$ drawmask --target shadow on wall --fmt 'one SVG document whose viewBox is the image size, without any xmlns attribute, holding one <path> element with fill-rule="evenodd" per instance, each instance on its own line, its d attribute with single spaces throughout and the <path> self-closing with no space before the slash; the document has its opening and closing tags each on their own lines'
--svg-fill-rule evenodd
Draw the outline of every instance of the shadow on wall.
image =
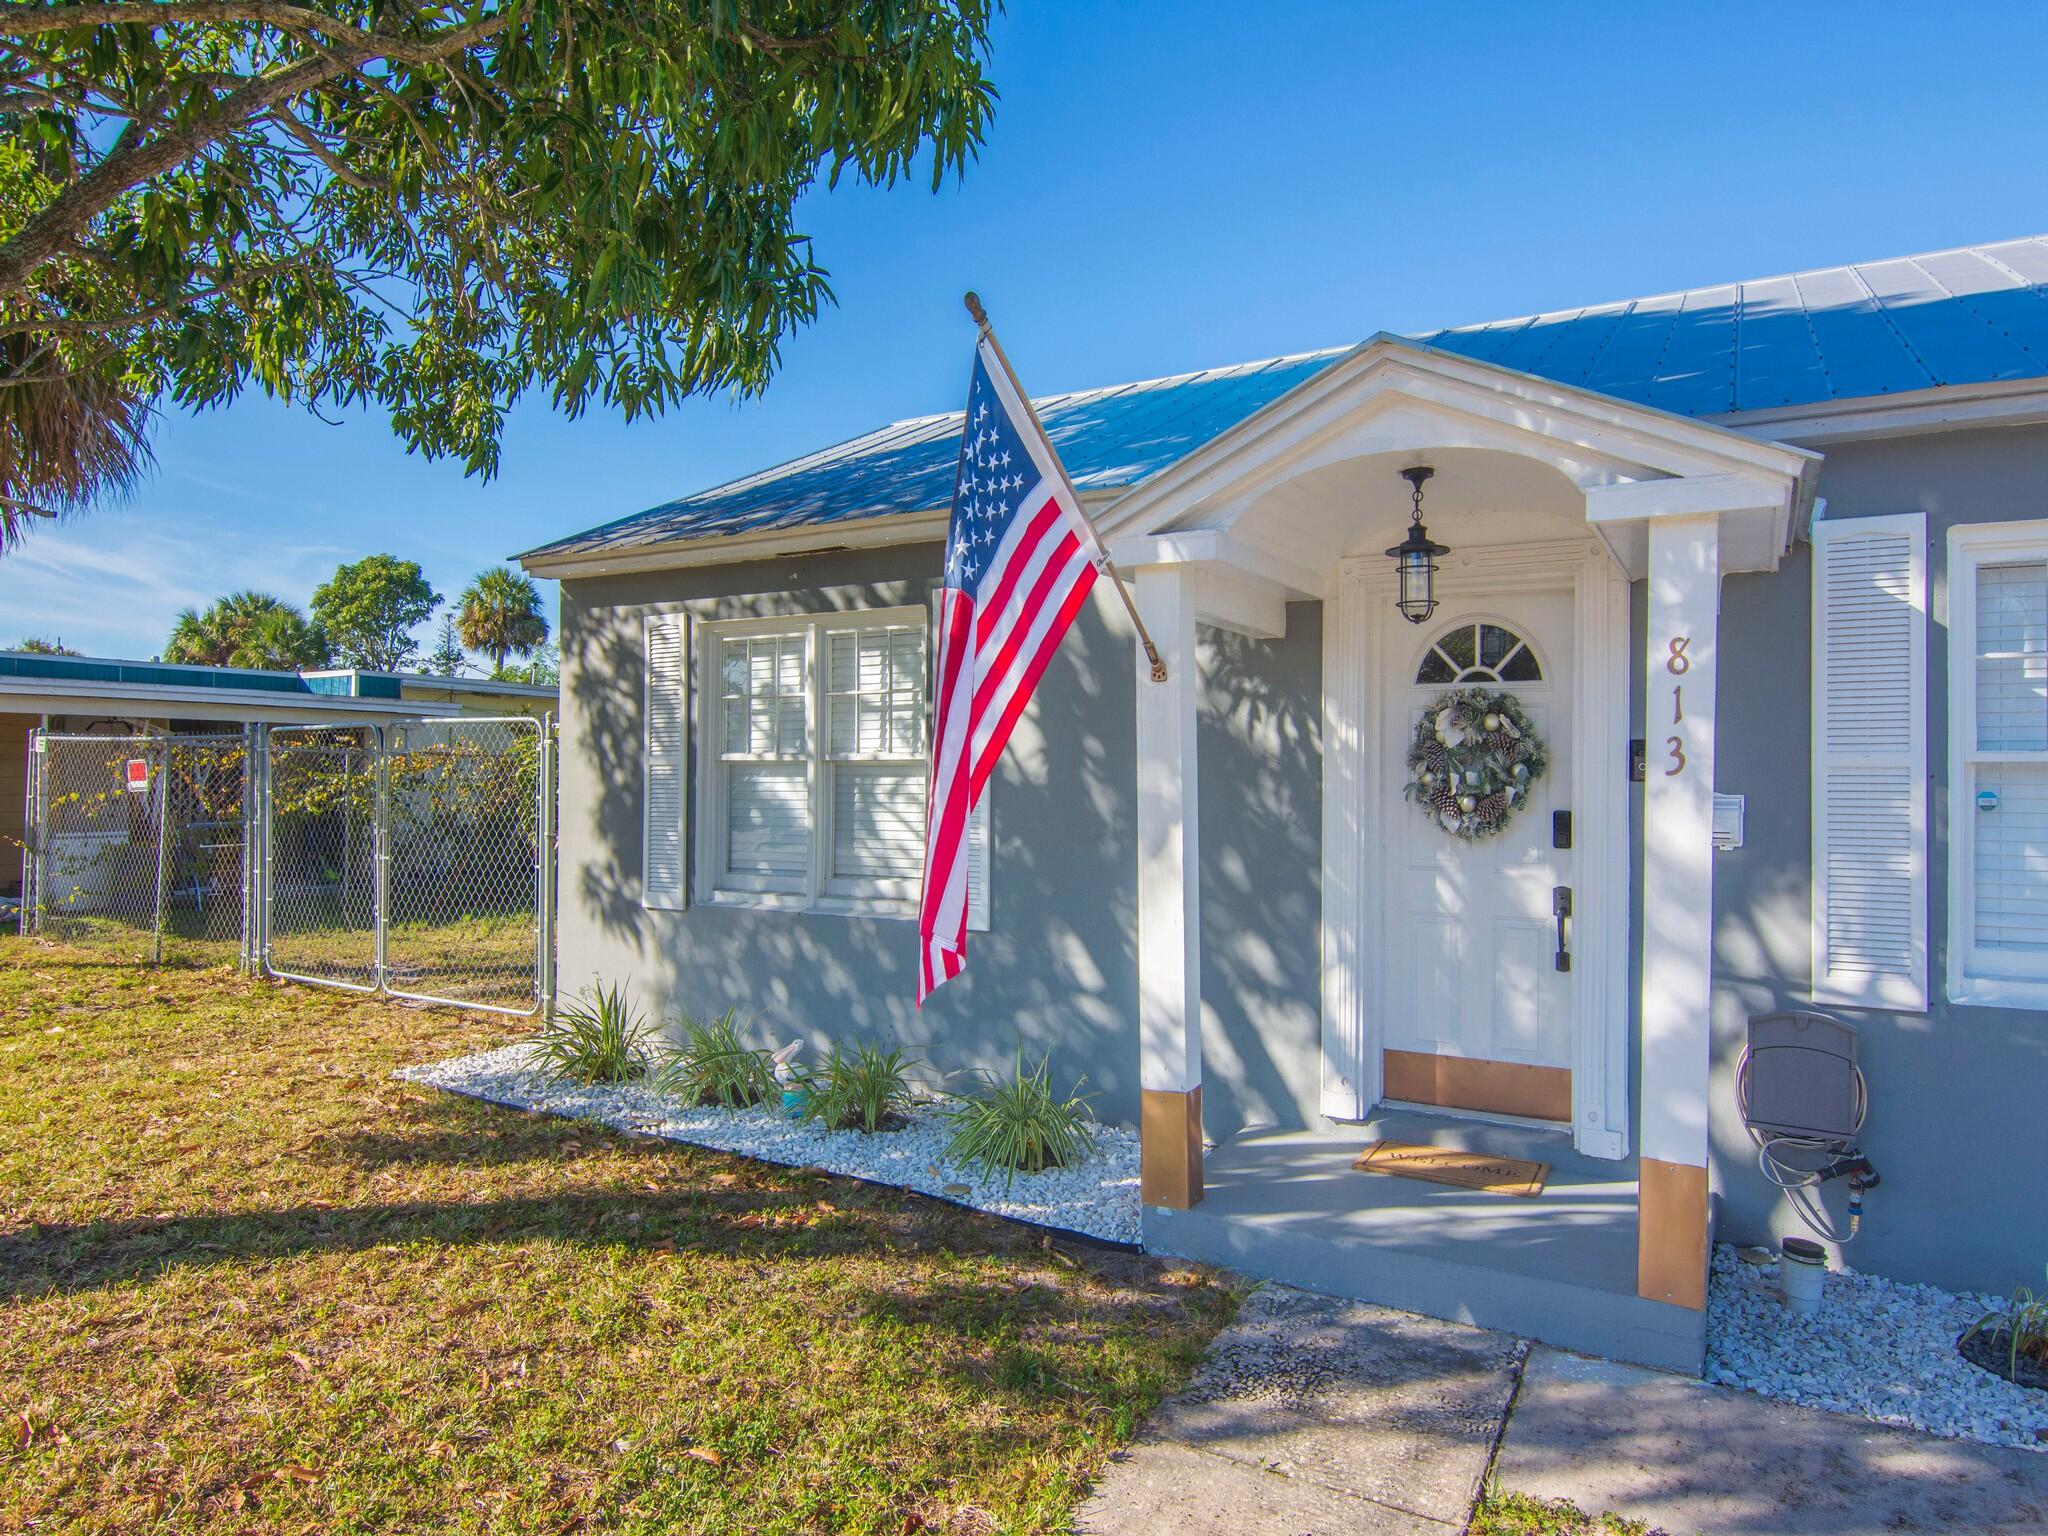
<svg viewBox="0 0 2048 1536">
<path fill-rule="evenodd" d="M 1058 1086 L 1084 1077 L 1102 1119 L 1134 1123 L 1139 1099 L 1135 1019 L 1134 678 L 1130 639 L 1098 606 L 1085 610 L 1046 674 L 992 786 L 991 933 L 970 935 L 968 972 L 916 1009 L 917 940 L 914 922 L 697 904 L 684 912 L 649 911 L 640 904 L 642 603 L 682 603 L 698 620 L 926 604 L 937 547 L 670 575 L 660 589 L 639 577 L 573 584 L 564 592 L 565 810 L 562 988 L 571 993 L 596 979 L 631 979 L 645 1007 L 664 1018 L 739 1010 L 764 1038 L 805 1038 L 811 1051 L 856 1035 L 904 1046 L 944 1077 L 1013 1069 L 1020 1046 L 1029 1062 L 1049 1053 Z M 682 584 L 710 580 L 776 589 L 699 596 Z"/>
<path fill-rule="evenodd" d="M 1205 1130 L 1218 1139 L 1248 1127 L 1302 1128 L 1320 1122 L 1321 604 L 1296 602 L 1287 609 L 1287 635 L 1265 642 L 1226 632 L 1203 632 L 1199 737 Z"/>
<path fill-rule="evenodd" d="M 2048 1250 L 2048 1189 L 2025 1138 L 2037 1123 L 2048 1080 L 2048 1032 L 2033 1012 L 1951 1005 L 1943 997 L 1949 799 L 1943 757 L 1945 629 L 1932 626 L 1929 663 L 1934 693 L 1930 852 L 1931 1013 L 1914 1014 L 1817 1004 L 1812 1000 L 1809 552 L 1801 547 L 1774 576 L 1731 576 L 1723 586 L 1724 678 L 1742 677 L 1739 690 L 1723 683 L 1715 787 L 1746 797 L 1745 846 L 1715 854 L 1714 984 L 1711 1077 L 1714 1178 L 1723 1236 L 1742 1242 L 1807 1233 L 1783 1195 L 1763 1176 L 1736 1107 L 1735 1080 L 1750 1018 L 1777 1010 L 1813 1008 L 1853 1024 L 1871 1094 L 1863 1145 L 1884 1182 L 1868 1196 L 1862 1231 L 1844 1255 L 1854 1268 L 1958 1288 L 2001 1292 L 2038 1281 Z M 1910 481 L 1902 447 L 1874 466 L 1886 496 Z M 1845 1220 L 1846 1187 L 1834 1182 L 1822 1196 L 1834 1222 Z M 1971 462 L 1996 464 L 1997 438 Z"/>
</svg>

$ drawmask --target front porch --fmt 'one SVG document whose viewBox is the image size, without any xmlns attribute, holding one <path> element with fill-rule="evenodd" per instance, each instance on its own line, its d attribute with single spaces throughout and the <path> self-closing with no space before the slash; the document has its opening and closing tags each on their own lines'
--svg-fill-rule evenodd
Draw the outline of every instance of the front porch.
<svg viewBox="0 0 2048 1536">
<path fill-rule="evenodd" d="M 1149 1245 L 1318 1289 L 1532 1335 L 1559 1345 L 1695 1372 L 1702 1362 L 1710 1213 L 1707 1167 L 1715 720 L 1720 583 L 1724 573 L 1774 569 L 1810 511 L 1812 456 L 1381 337 L 1107 509 L 1101 523 L 1166 664 L 1163 679 L 1140 666 L 1136 714 L 1137 953 L 1145 1229 Z M 1270 642 L 1287 636 L 1289 604 L 1320 603 L 1319 1098 L 1302 1133 L 1235 1136 L 1202 1118 L 1204 1035 L 1215 1033 L 1203 965 L 1202 783 L 1197 721 L 1203 627 Z M 1420 822 L 1415 795 L 1474 721 L 1499 716 L 1549 753 L 1479 836 Z M 1351 1171 L 1350 1158 L 1379 1138 L 1538 1158 L 1554 1170 L 1545 1194 L 1530 1201 Z M 1419 530 L 1426 480 L 1439 580 L 1399 607 L 1390 546 Z M 1449 724 L 1447 685 L 1478 688 L 1487 714 Z M 1390 1100 L 1449 1110 L 1412 1125 Z M 1631 584 L 1643 584 L 1642 629 L 1631 620 Z M 1650 759 L 1632 783 L 1631 736 Z M 1491 783 L 1468 764 L 1462 785 Z"/>
<path fill-rule="evenodd" d="M 1267 1279 L 1535 1338 L 1559 1347 L 1697 1375 L 1704 1354 L 1704 1313 L 1637 1295 L 1637 1161 L 1595 1158 L 1574 1150 L 1568 1133 L 1388 1109 L 1359 1125 L 1328 1131 L 1247 1131 L 1208 1150 L 1202 1202 L 1186 1210 L 1146 1206 L 1143 1239 L 1151 1251 L 1217 1264 Z M 1381 1139 L 1443 1146 L 1548 1162 L 1552 1171 L 1543 1192 L 1532 1199 L 1354 1170 L 1350 1163 L 1367 1146 Z"/>
</svg>

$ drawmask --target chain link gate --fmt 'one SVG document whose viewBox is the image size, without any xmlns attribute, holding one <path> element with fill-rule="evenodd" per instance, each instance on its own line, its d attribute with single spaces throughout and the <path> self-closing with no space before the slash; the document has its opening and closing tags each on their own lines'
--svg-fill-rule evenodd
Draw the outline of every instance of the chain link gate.
<svg viewBox="0 0 2048 1536">
<path fill-rule="evenodd" d="M 384 726 L 269 728 L 261 764 L 263 824 L 256 883 L 262 897 L 261 953 L 268 975 L 347 990 L 526 1016 L 547 1012 L 553 994 L 554 739 L 551 721 L 511 718 L 412 721 Z"/>
<path fill-rule="evenodd" d="M 248 773 L 254 730 L 206 734 L 103 736 L 35 732 L 30 736 L 25 813 L 21 932 L 105 951 L 119 959 L 249 962 L 245 920 L 250 882 Z"/>
</svg>

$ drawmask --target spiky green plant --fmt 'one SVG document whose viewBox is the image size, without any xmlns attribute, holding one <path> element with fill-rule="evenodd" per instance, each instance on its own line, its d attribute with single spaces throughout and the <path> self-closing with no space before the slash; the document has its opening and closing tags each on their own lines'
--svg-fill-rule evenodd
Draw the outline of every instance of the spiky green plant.
<svg viewBox="0 0 2048 1536">
<path fill-rule="evenodd" d="M 1965 1335 L 1965 1340 L 1980 1333 L 1989 1334 L 1994 1342 L 2003 1334 L 2008 1349 L 2008 1374 L 2016 1379 L 2020 1360 L 2024 1359 L 2048 1370 L 2048 1292 L 2037 1295 L 2025 1286 L 2018 1286 L 2005 1305 L 1986 1312 Z"/>
<path fill-rule="evenodd" d="M 922 1064 L 896 1048 L 885 1051 L 867 1042 L 858 1042 L 848 1051 L 836 1042 L 824 1062 L 799 1074 L 798 1085 L 803 1097 L 802 1115 L 831 1129 L 851 1129 L 869 1133 L 900 1128 L 916 1097 L 908 1074 Z"/>
<path fill-rule="evenodd" d="M 1064 1100 L 1056 1095 L 1050 1084 L 1048 1056 L 1035 1071 L 1025 1071 L 1020 1048 L 1015 1075 L 1005 1079 L 987 1077 L 978 1091 L 957 1098 L 940 1110 L 954 1130 L 946 1153 L 950 1160 L 1004 1172 L 1006 1190 L 1017 1172 L 1040 1172 L 1053 1167 L 1071 1167 L 1093 1152 L 1096 1142 L 1088 1124 L 1087 1096 L 1079 1092 L 1080 1082 Z"/>
<path fill-rule="evenodd" d="M 557 1079 L 586 1085 L 624 1083 L 644 1077 L 650 1065 L 650 1026 L 621 985 L 597 984 L 557 1010 L 534 1043 L 532 1053 L 546 1073 Z"/>
<path fill-rule="evenodd" d="M 728 1008 L 722 1016 L 706 1021 L 685 1017 L 682 1022 L 683 1040 L 665 1059 L 654 1077 L 654 1087 L 691 1105 L 708 1104 L 728 1108 L 742 1108 L 771 1103 L 780 1095 L 769 1051 L 748 1046 L 740 1039 L 736 1009 Z"/>
</svg>

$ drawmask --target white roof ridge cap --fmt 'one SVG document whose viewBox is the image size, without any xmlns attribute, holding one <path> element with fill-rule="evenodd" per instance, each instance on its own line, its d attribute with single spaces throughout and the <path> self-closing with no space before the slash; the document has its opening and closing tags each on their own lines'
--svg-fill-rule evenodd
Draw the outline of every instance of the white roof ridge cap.
<svg viewBox="0 0 2048 1536">
<path fill-rule="evenodd" d="M 1935 249 L 1832 264 L 1742 279 L 1710 282 L 1626 298 L 1601 301 L 1577 306 L 1579 312 L 1653 303 L 1667 299 L 1680 299 L 1723 287 L 1740 291 L 1752 286 L 1850 272 L 1897 262 L 1917 262 L 1940 256 L 1977 253 L 2012 244 L 2048 240 L 2048 233 L 2038 233 Z M 1573 312 L 1575 306 L 1563 305 L 1551 309 L 1438 328 L 1413 334 L 1418 337 L 1481 331 L 1544 319 Z"/>
</svg>

